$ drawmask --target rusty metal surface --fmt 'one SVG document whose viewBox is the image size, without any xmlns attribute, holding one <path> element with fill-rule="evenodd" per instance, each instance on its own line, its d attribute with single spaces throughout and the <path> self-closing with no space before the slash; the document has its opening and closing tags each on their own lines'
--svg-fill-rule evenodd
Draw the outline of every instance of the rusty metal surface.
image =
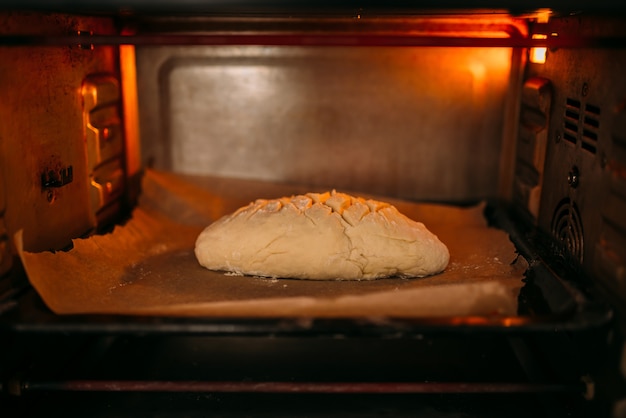
<svg viewBox="0 0 626 418">
<path fill-rule="evenodd" d="M 23 228 L 26 245 L 34 250 L 58 249 L 68 245 L 70 239 L 85 234 L 95 225 L 95 217 L 89 206 L 89 173 L 84 142 L 81 85 L 87 75 L 95 73 L 116 73 L 118 64 L 115 47 L 91 47 L 88 43 L 80 46 L 21 48 L 0 48 L 0 97 L 0 176 L 5 184 L 5 202 L 4 221 L 11 241 L 14 233 Z M 4 33 L 36 33 L 51 35 L 83 32 L 114 33 L 113 21 L 102 18 L 84 18 L 52 14 L 0 14 L 0 30 Z"/>
</svg>

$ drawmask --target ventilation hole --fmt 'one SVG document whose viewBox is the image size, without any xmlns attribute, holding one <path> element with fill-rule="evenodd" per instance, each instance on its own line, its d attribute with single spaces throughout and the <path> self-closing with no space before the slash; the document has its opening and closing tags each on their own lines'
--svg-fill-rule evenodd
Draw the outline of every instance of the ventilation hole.
<svg viewBox="0 0 626 418">
<path fill-rule="evenodd" d="M 596 133 L 586 129 L 584 129 L 583 132 L 583 137 L 589 140 L 598 142 L 597 141 L 598 139 L 598 137 Z"/>
<path fill-rule="evenodd" d="M 582 142 L 581 145 L 582 148 L 587 151 L 593 154 L 597 153 L 596 152 L 596 147 L 592 144 L 590 144 L 586 142 Z"/>
<path fill-rule="evenodd" d="M 592 105 L 590 104 L 586 104 L 585 107 L 585 111 L 596 115 L 600 115 L 600 108 L 597 106 Z"/>
<path fill-rule="evenodd" d="M 590 153 L 595 154 L 597 150 L 598 134 L 597 130 L 599 129 L 600 125 L 599 119 L 597 117 L 600 113 L 600 108 L 594 105 L 586 104 L 584 118 L 583 117 L 584 127 L 582 133 L 582 148 Z"/>
<path fill-rule="evenodd" d="M 566 103 L 564 119 L 564 129 L 563 136 L 565 140 L 575 145 L 577 143 L 578 131 L 578 127 L 580 116 L 581 102 L 575 99 L 570 98 L 566 98 Z"/>
<path fill-rule="evenodd" d="M 566 105 L 572 107 L 580 109 L 581 107 L 581 102 L 578 100 L 570 98 L 567 98 L 566 101 Z"/>
<path fill-rule="evenodd" d="M 585 124 L 596 129 L 599 128 L 599 122 L 598 120 L 588 116 L 585 116 L 584 121 Z"/>
<path fill-rule="evenodd" d="M 564 126 L 565 129 L 570 131 L 574 133 L 574 134 L 577 133 L 578 129 L 577 125 L 571 123 L 567 121 L 565 121 Z"/>
<path fill-rule="evenodd" d="M 584 238 L 582 224 L 580 217 L 579 212 L 575 203 L 571 202 L 569 198 L 565 198 L 558 205 L 554 213 L 551 225 L 551 230 L 554 237 L 561 242 L 570 255 L 574 257 L 582 263 L 583 259 L 583 254 Z"/>
<path fill-rule="evenodd" d="M 578 143 L 578 139 L 581 139 L 581 148 L 587 152 L 594 154 L 597 152 L 597 144 L 599 137 L 598 131 L 600 127 L 600 122 L 598 118 L 601 111 L 599 107 L 594 105 L 588 104 L 584 104 L 584 112 L 581 113 L 582 105 L 581 101 L 571 98 L 566 98 L 566 103 L 563 124 L 563 138 L 567 141 L 575 145 Z"/>
<path fill-rule="evenodd" d="M 575 121 L 578 121 L 580 116 L 579 113 L 569 109 L 566 109 L 565 113 L 565 117 L 569 119 L 571 119 Z"/>
<path fill-rule="evenodd" d="M 565 140 L 573 144 L 576 144 L 576 136 L 569 134 L 571 133 L 565 132 L 564 131 L 563 137 Z"/>
</svg>

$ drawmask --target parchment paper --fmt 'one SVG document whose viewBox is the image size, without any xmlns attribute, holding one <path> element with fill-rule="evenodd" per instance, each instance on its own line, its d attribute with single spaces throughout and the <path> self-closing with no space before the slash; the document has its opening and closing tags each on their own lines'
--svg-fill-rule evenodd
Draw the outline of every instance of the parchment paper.
<svg viewBox="0 0 626 418">
<path fill-rule="evenodd" d="M 506 232 L 488 227 L 483 216 L 483 205 L 466 208 L 427 204 L 418 204 L 374 196 L 393 204 L 407 216 L 422 222 L 448 246 L 451 256 L 449 267 L 439 275 L 416 279 L 391 278 L 372 281 L 314 281 L 236 276 L 207 270 L 197 263 L 193 251 L 196 237 L 209 223 L 258 198 L 273 198 L 318 190 L 266 182 L 207 177 L 184 176 L 148 170 L 144 176 L 139 204 L 128 221 L 108 234 L 73 240 L 73 248 L 66 252 L 33 253 L 21 249 L 20 255 L 31 283 L 51 310 L 58 314 L 86 314 L 91 313 L 184 316 L 263 317 L 425 317 L 479 315 L 516 315 L 517 298 L 527 264 L 517 253 Z M 17 248 L 22 248 L 19 232 L 16 236 Z"/>
</svg>

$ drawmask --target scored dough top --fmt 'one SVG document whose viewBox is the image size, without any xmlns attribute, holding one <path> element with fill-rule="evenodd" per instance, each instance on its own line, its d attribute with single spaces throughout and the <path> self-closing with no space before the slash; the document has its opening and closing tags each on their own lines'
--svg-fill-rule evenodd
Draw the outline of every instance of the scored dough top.
<svg viewBox="0 0 626 418">
<path fill-rule="evenodd" d="M 449 261 L 448 248 L 421 223 L 408 218 L 388 203 L 348 195 L 333 191 L 324 193 L 312 193 L 270 200 L 260 199 L 209 225 L 199 236 L 196 242 L 195 254 L 200 264 L 209 269 L 256 276 L 324 280 L 366 280 L 393 276 L 421 277 L 438 273 L 445 269 Z"/>
</svg>

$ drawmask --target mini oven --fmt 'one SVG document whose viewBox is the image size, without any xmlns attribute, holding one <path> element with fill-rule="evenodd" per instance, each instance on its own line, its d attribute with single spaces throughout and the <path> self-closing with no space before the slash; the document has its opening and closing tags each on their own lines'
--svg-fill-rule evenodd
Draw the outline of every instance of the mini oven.
<svg viewBox="0 0 626 418">
<path fill-rule="evenodd" d="M 180 416 L 509 416 L 626 417 L 626 346 L 624 342 L 626 287 L 626 130 L 626 8 L 610 2 L 441 2 L 287 2 L 139 1 L 50 2 L 27 0 L 0 5 L 0 402 L 4 417 L 56 412 L 79 416 Z M 348 315 L 279 313 L 256 315 L 254 310 L 171 315 L 166 311 L 90 311 L 90 306 L 111 304 L 110 293 L 101 299 L 66 286 L 79 276 L 82 284 L 91 282 L 90 260 L 82 259 L 74 271 L 59 264 L 41 264 L 36 272 L 48 286 L 42 291 L 22 253 L 72 257 L 80 242 L 108 236 L 136 221 L 136 208 L 165 202 L 162 219 L 192 212 L 186 223 L 198 222 L 197 211 L 217 217 L 256 197 L 277 197 L 285 190 L 341 189 L 449 210 L 476 208 L 489 229 L 505 233 L 517 257 L 505 262 L 524 263 L 514 312 L 505 314 L 410 314 L 373 314 L 366 304 Z M 491 235 L 463 242 L 460 232 L 449 240 L 469 254 Z M 46 291 L 65 301 L 82 303 L 75 311 L 61 311 L 43 295 Z M 120 243 L 124 250 L 106 259 L 104 276 L 135 249 Z M 144 272 L 134 263 L 118 286 L 132 285 Z M 175 257 L 156 264 L 165 283 Z M 187 192 L 200 184 L 212 197 L 204 200 Z M 293 282 L 271 281 L 263 286 L 285 288 Z M 107 251 L 102 246 L 89 257 L 104 260 Z M 435 214 L 441 225 L 456 220 Z M 467 277 L 481 275 L 479 265 Z"/>
</svg>

